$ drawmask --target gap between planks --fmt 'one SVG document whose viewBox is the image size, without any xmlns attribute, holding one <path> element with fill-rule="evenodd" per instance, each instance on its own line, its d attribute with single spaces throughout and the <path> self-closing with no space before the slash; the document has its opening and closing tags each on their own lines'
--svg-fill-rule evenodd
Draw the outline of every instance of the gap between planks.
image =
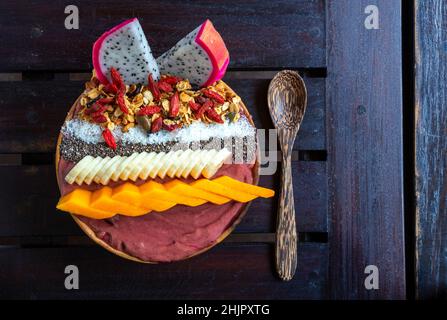
<svg viewBox="0 0 447 320">
<path fill-rule="evenodd" d="M 50 165 L 54 163 L 54 153 L 19 153 L 1 154 L 0 152 L 0 166 L 9 166 L 32 165 Z M 292 161 L 323 161 L 323 162 L 327 160 L 327 150 L 294 150 L 292 153 Z M 282 158 L 281 151 L 276 151 L 276 156 L 272 158 L 277 160 L 275 161 L 280 162 Z M 272 156 L 270 152 L 268 152 L 269 160 Z"/>
<path fill-rule="evenodd" d="M 85 81 L 89 80 L 91 76 L 91 72 L 63 72 L 41 71 L 26 71 L 22 72 L 0 73 L 0 82 L 17 82 L 24 81 L 43 80 L 50 81 L 57 80 L 80 81 Z M 246 70 L 229 70 L 226 74 L 225 79 L 250 79 L 269 80 L 273 78 L 277 72 L 286 69 L 298 71 L 302 76 L 310 78 L 326 78 L 327 74 L 326 68 L 285 68 L 279 69 L 274 69 L 270 70 L 262 69 L 258 70 L 254 69 Z"/>
<path fill-rule="evenodd" d="M 91 246 L 95 245 L 93 241 L 85 235 L 73 236 L 26 236 L 22 237 L 18 236 L 4 237 L 0 237 L 0 249 L 3 247 L 64 247 L 81 246 Z M 233 244 L 274 244 L 276 239 L 275 233 L 231 233 L 222 243 Z M 327 243 L 328 236 L 327 232 L 299 232 L 299 243 Z"/>
</svg>

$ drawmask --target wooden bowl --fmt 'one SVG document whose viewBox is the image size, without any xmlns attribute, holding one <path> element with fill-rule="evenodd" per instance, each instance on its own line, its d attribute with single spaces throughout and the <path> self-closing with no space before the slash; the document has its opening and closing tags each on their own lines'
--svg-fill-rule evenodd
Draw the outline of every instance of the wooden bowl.
<svg viewBox="0 0 447 320">
<path fill-rule="evenodd" d="M 121 257 L 134 261 L 142 263 L 149 263 L 154 264 L 160 262 L 154 261 L 145 261 L 132 256 L 114 248 L 96 236 L 93 230 L 86 224 L 79 219 L 75 214 L 71 214 L 72 217 L 82 230 L 95 242 L 109 251 Z M 210 249 L 225 239 L 235 228 L 240 222 L 246 213 L 251 202 L 247 202 L 239 210 L 237 217 L 230 227 L 223 232 L 214 243 L 202 249 L 187 257 L 176 261 L 183 260 L 197 255 Z M 260 155 L 259 145 L 257 145 L 256 152 L 256 159 L 252 169 L 253 177 L 253 184 L 257 185 L 259 181 Z M 56 175 L 58 175 L 58 168 L 60 157 L 60 146 L 62 139 L 62 133 L 60 133 L 57 142 L 55 158 Z M 80 95 L 69 111 L 65 119 L 65 121 L 71 120 L 78 105 L 81 97 Z M 250 123 L 254 126 L 252 118 L 244 103 L 241 100 L 239 106 L 244 112 Z M 228 91 L 234 92 L 226 83 L 225 85 Z M 60 184 L 58 189 L 61 189 Z M 58 179 L 58 185 L 60 180 Z"/>
</svg>

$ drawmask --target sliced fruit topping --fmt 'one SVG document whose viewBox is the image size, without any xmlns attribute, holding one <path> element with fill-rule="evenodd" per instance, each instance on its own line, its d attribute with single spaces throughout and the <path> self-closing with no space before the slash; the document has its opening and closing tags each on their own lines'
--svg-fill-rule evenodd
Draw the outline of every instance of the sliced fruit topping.
<svg viewBox="0 0 447 320">
<path fill-rule="evenodd" d="M 148 76 L 151 75 L 155 80 L 159 80 L 159 71 L 157 63 L 152 55 L 151 50 L 141 26 L 137 18 L 133 18 L 118 25 L 106 32 L 94 43 L 92 57 L 94 69 L 100 82 L 106 85 L 113 84 L 113 88 L 109 91 L 115 91 L 121 89 L 112 79 L 110 72 L 113 67 L 122 75 L 125 84 L 147 83 Z"/>
<path fill-rule="evenodd" d="M 182 39 L 173 47 L 158 58 L 157 61 L 161 72 L 184 78 L 189 79 L 193 86 L 207 86 L 212 84 L 223 77 L 229 63 L 229 53 L 221 36 L 216 30 L 210 20 L 207 20 Z"/>
<path fill-rule="evenodd" d="M 213 180 L 201 179 L 189 184 L 176 179 L 163 184 L 152 181 L 147 182 L 140 186 L 128 182 L 114 188 L 104 187 L 93 192 L 82 189 L 77 189 L 62 197 L 57 205 L 57 209 L 97 219 L 108 218 L 116 214 L 131 216 L 137 216 L 147 214 L 152 210 L 162 212 L 178 204 L 195 207 L 210 202 L 220 206 L 232 200 L 240 202 L 247 202 L 259 197 L 274 197 L 274 191 L 239 181 L 229 177 L 224 176 Z"/>
<path fill-rule="evenodd" d="M 129 156 L 116 156 L 112 158 L 106 157 L 106 158 L 86 156 L 75 165 L 68 173 L 65 178 L 65 181 L 70 184 L 74 183 L 81 185 L 84 183 L 89 184 L 93 181 L 104 185 L 108 184 L 110 180 L 115 181 L 119 180 L 124 181 L 130 180 L 135 181 L 139 178 L 145 180 L 149 177 L 153 179 L 158 176 L 163 179 L 167 176 L 171 178 L 178 177 L 186 178 L 190 176 L 197 180 L 202 175 L 207 178 L 211 178 L 231 155 L 232 153 L 225 148 L 220 150 L 182 150 L 172 151 L 168 153 L 157 153 L 153 152 L 149 153 L 134 153 Z"/>
</svg>

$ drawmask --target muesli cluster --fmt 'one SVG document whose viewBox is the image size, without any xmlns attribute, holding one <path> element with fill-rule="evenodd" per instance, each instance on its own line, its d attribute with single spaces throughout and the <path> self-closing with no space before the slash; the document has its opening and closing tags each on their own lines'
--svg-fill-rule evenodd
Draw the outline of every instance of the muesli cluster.
<svg viewBox="0 0 447 320">
<path fill-rule="evenodd" d="M 160 80 L 156 82 L 149 76 L 148 85 L 135 84 L 125 85 L 120 75 L 116 70 L 112 69 L 111 74 L 112 82 L 106 85 L 101 84 L 93 72 L 91 80 L 86 83 L 86 90 L 80 100 L 81 107 L 78 117 L 83 120 L 99 124 L 104 129 L 103 136 L 108 146 L 115 150 L 116 144 L 112 132 L 117 125 L 124 132 L 137 125 L 142 126 L 149 134 L 164 130 L 171 131 L 191 124 L 198 121 L 206 123 L 214 123 L 235 122 L 239 120 L 241 111 L 239 106 L 241 99 L 222 82 L 218 81 L 211 86 L 197 90 L 193 90 L 188 80 L 168 75 L 162 75 Z"/>
</svg>

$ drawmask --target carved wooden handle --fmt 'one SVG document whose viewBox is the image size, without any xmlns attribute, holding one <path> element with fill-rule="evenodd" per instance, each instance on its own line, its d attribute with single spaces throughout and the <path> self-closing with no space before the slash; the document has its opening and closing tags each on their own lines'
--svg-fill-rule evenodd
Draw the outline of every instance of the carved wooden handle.
<svg viewBox="0 0 447 320">
<path fill-rule="evenodd" d="M 289 139 L 286 143 L 285 139 L 289 135 L 285 135 L 280 134 L 280 142 L 285 142 L 282 146 L 282 174 L 281 189 L 279 201 L 279 210 L 277 219 L 276 242 L 276 269 L 281 279 L 287 281 L 293 279 L 297 264 L 297 237 L 293 191 L 291 165 L 291 148 L 288 146 L 294 142 Z"/>
</svg>

